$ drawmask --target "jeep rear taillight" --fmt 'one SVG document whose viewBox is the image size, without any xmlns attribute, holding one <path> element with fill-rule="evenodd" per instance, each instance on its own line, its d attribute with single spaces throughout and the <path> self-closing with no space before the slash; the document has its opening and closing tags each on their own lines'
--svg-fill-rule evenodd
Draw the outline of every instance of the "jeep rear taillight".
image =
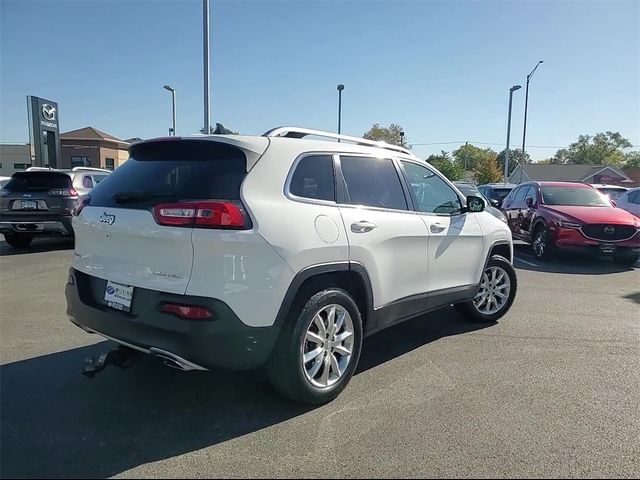
<svg viewBox="0 0 640 480">
<path fill-rule="evenodd" d="M 89 204 L 91 199 L 90 195 L 84 195 L 77 199 L 76 203 L 72 211 L 72 215 L 75 216 L 81 215 L 80 214 L 84 207 L 88 205 Z"/>
<path fill-rule="evenodd" d="M 52 189 L 48 191 L 48 195 L 50 196 L 57 197 L 77 197 L 78 195 L 77 191 L 72 188 L 68 188 L 70 189 Z"/>
<path fill-rule="evenodd" d="M 157 223 L 161 225 L 172 226 L 229 229 L 244 229 L 248 228 L 249 222 L 248 216 L 241 204 L 231 201 L 199 201 L 197 202 L 186 202 L 156 205 L 153 210 L 154 217 Z"/>
</svg>

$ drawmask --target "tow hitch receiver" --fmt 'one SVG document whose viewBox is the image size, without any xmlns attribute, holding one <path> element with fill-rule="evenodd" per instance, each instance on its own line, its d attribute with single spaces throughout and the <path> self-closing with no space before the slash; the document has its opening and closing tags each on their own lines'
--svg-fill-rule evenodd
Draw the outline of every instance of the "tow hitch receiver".
<svg viewBox="0 0 640 480">
<path fill-rule="evenodd" d="M 139 351 L 123 346 L 117 347 L 119 348 L 100 354 L 97 359 L 94 357 L 86 357 L 84 360 L 84 367 L 82 374 L 89 378 L 93 378 L 95 374 L 103 370 L 107 365 L 112 364 L 123 369 L 127 368 L 134 364 L 140 355 Z"/>
</svg>

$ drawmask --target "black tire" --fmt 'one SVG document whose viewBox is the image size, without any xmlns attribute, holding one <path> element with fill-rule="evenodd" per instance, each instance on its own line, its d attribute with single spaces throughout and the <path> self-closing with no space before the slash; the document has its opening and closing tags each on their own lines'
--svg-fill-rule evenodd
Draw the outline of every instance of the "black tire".
<svg viewBox="0 0 640 480">
<path fill-rule="evenodd" d="M 273 352 L 266 366 L 268 378 L 275 389 L 285 397 L 297 403 L 312 405 L 319 405 L 330 402 L 338 396 L 348 384 L 356 369 L 361 351 L 363 333 L 362 320 L 357 306 L 348 292 L 337 288 L 329 288 L 315 294 L 305 302 L 301 310 L 293 308 L 291 316 L 287 319 Z M 341 306 L 349 313 L 353 326 L 353 343 L 351 356 L 346 369 L 342 375 L 333 385 L 320 388 L 314 385 L 307 379 L 301 357 L 307 331 L 316 314 L 324 307 L 334 304 Z"/>
<path fill-rule="evenodd" d="M 494 323 L 508 312 L 512 305 L 517 292 L 517 278 L 515 270 L 510 262 L 505 258 L 498 255 L 492 256 L 485 269 L 485 272 L 493 267 L 497 267 L 501 269 L 508 275 L 510 284 L 509 294 L 506 300 L 497 312 L 490 314 L 486 314 L 480 311 L 476 306 L 473 301 L 464 302 L 453 305 L 462 318 L 470 322 L 479 323 Z"/>
<path fill-rule="evenodd" d="M 23 235 L 19 234 L 12 234 L 6 233 L 8 234 L 4 234 L 5 241 L 11 246 L 15 248 L 25 248 L 31 244 L 33 237 Z"/>
<path fill-rule="evenodd" d="M 630 267 L 634 265 L 640 258 L 640 254 L 636 253 L 625 253 L 619 254 L 614 255 L 614 262 L 618 265 Z"/>
<path fill-rule="evenodd" d="M 541 223 L 536 226 L 533 233 L 531 241 L 533 255 L 539 260 L 548 260 L 552 258 L 554 253 L 554 249 L 548 229 Z M 540 243 L 541 250 L 537 244 L 539 235 L 541 236 Z"/>
</svg>

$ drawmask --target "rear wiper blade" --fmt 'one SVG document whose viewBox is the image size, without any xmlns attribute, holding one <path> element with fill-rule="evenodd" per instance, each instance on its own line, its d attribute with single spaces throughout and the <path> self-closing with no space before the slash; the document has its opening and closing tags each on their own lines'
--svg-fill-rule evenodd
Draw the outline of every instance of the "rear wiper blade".
<svg viewBox="0 0 640 480">
<path fill-rule="evenodd" d="M 160 198 L 166 198 L 175 197 L 176 195 L 171 193 L 161 192 L 137 191 L 132 191 L 128 192 L 117 192 L 112 195 L 112 199 L 117 203 L 124 203 L 140 201 L 145 200 L 150 200 Z"/>
</svg>

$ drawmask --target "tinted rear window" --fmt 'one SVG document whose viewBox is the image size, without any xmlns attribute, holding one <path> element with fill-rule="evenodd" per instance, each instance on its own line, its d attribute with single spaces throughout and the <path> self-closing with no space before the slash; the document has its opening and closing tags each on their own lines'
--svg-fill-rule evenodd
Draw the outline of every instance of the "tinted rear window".
<svg viewBox="0 0 640 480">
<path fill-rule="evenodd" d="M 90 193 L 91 198 L 90 205 L 129 208 L 143 207 L 166 201 L 177 201 L 215 199 L 236 200 L 240 199 L 240 186 L 246 174 L 246 157 L 240 149 L 229 145 L 207 141 L 188 140 L 140 144 L 132 147 L 130 159 L 99 183 Z"/>
<path fill-rule="evenodd" d="M 52 189 L 66 189 L 71 187 L 71 178 L 67 175 L 63 173 L 47 172 L 21 172 L 13 175 L 11 179 L 5 186 L 5 190 L 12 192 L 46 191 Z"/>
<path fill-rule="evenodd" d="M 408 208 L 400 180 L 391 160 L 363 157 L 356 157 L 342 156 L 341 161 L 341 168 L 346 184 L 351 204 L 393 209 L 400 209 L 404 210 Z"/>
<path fill-rule="evenodd" d="M 508 188 L 494 188 L 493 190 L 495 195 L 498 199 L 502 200 L 510 193 L 512 189 Z"/>
</svg>

